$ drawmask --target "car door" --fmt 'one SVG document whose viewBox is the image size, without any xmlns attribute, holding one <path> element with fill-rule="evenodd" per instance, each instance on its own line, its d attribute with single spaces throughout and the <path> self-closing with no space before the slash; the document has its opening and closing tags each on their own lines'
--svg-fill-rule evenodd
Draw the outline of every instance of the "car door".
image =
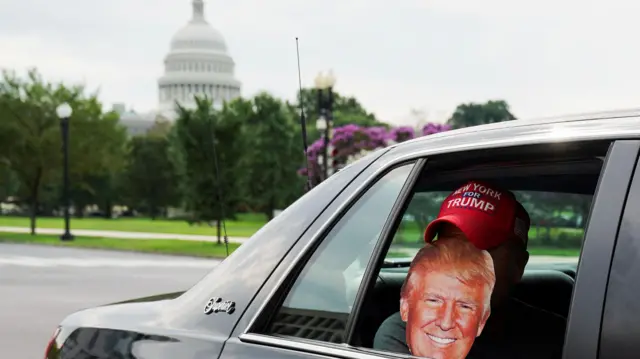
<svg viewBox="0 0 640 359">
<path fill-rule="evenodd" d="M 345 344 L 346 329 L 353 327 L 355 293 L 363 282 L 364 270 L 391 218 L 396 218 L 426 160 L 418 159 L 387 168 L 381 160 L 360 177 L 374 179 L 369 183 L 352 183 L 344 194 L 350 196 L 348 200 L 339 200 L 321 216 L 290 252 L 264 286 L 270 289 L 261 291 L 238 323 L 231 338 L 226 342 L 221 358 L 372 358 L 398 357 L 392 353 L 364 350 Z M 619 219 L 640 145 L 638 141 L 617 141 L 610 146 L 592 205 L 585 236 L 567 332 L 564 358 L 596 358 L 599 332 L 608 272 Z M 582 338 L 592 339 L 595 332 L 595 345 L 586 345 Z"/>
<path fill-rule="evenodd" d="M 607 349 L 608 356 L 598 356 L 602 324 L 610 331 L 603 334 L 612 335 L 611 330 L 615 323 L 610 315 L 603 320 L 603 312 L 605 308 L 605 297 L 612 296 L 611 303 L 616 303 L 618 294 L 607 293 L 607 286 L 615 244 L 625 203 L 629 206 L 628 197 L 630 184 L 640 147 L 640 141 L 617 141 L 610 147 L 593 201 L 587 225 L 576 278 L 565 339 L 563 359 L 621 358 L 624 356 L 615 356 L 608 346 L 616 335 L 603 337 L 603 348 Z M 614 276 L 620 276 L 620 261 L 614 268 Z M 615 289 L 619 289 L 619 283 L 614 282 L 610 285 Z M 639 208 L 636 206 L 625 209 L 625 212 Z M 624 358 L 637 357 L 637 352 Z M 627 243 L 623 248 L 633 248 Z M 639 196 L 631 194 L 630 199 Z M 609 302 L 608 309 L 612 310 Z M 638 340 L 636 335 L 633 339 Z"/>
<path fill-rule="evenodd" d="M 599 343 L 599 359 L 625 359 L 638 358 L 640 351 L 640 303 L 638 296 L 640 292 L 640 167 L 636 164 L 632 183 L 628 193 L 620 223 L 615 249 L 609 274 Z"/>
</svg>

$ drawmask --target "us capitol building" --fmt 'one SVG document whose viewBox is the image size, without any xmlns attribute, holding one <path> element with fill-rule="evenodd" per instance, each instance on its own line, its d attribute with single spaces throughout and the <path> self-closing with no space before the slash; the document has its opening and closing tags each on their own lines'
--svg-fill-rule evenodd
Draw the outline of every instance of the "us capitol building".
<svg viewBox="0 0 640 359">
<path fill-rule="evenodd" d="M 221 33 L 210 25 L 206 20 L 203 0 L 192 0 L 192 8 L 193 12 L 191 20 L 174 35 L 171 41 L 169 53 L 164 58 L 164 74 L 158 80 L 158 108 L 147 113 L 137 113 L 126 110 L 124 104 L 118 103 L 113 105 L 113 109 L 120 114 L 120 121 L 128 130 L 130 135 L 143 134 L 152 127 L 155 121 L 167 121 L 172 122 L 176 120 L 175 103 L 179 102 L 182 107 L 195 108 L 194 95 L 205 95 L 212 99 L 215 107 L 220 107 L 224 101 L 229 101 L 241 95 L 241 82 L 235 78 L 235 62 L 229 54 L 225 40 Z"/>
</svg>

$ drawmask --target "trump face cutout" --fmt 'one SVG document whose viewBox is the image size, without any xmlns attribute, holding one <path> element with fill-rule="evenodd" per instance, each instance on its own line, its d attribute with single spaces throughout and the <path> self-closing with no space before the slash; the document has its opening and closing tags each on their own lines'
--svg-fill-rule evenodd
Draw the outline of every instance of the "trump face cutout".
<svg viewBox="0 0 640 359">
<path fill-rule="evenodd" d="M 465 359 L 475 340 L 481 333 L 490 314 L 490 301 L 495 282 L 495 277 L 492 259 L 487 251 L 478 249 L 465 239 L 453 238 L 444 238 L 423 247 L 413 260 L 408 276 L 402 288 L 400 311 L 402 319 L 407 323 L 406 340 L 412 355 L 434 359 Z"/>
</svg>

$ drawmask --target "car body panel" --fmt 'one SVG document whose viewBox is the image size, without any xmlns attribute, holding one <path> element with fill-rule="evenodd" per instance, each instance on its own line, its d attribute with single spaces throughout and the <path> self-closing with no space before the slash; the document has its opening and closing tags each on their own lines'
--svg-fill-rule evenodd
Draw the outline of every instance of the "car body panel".
<svg viewBox="0 0 640 359">
<path fill-rule="evenodd" d="M 57 348 L 68 340 L 78 341 L 83 350 L 100 350 L 100 346 L 117 337 L 123 342 L 142 344 L 129 345 L 129 352 L 122 351 L 123 357 L 148 358 L 212 358 L 221 353 L 222 358 L 270 357 L 310 358 L 326 352 L 327 357 L 374 358 L 373 354 L 334 345 L 295 344 L 304 349 L 300 353 L 279 349 L 285 343 L 292 344 L 289 340 L 248 333 L 248 329 L 293 267 L 327 228 L 371 183 L 392 166 L 432 155 L 535 144 L 550 144 L 605 139 L 636 139 L 640 137 L 640 111 L 627 111 L 544 120 L 539 122 L 518 120 L 446 132 L 412 140 L 376 151 L 342 170 L 302 197 L 270 222 L 189 290 L 178 296 L 142 298 L 138 303 L 117 304 L 79 311 L 65 318 L 61 324 L 62 329 L 56 340 Z M 602 276 L 607 277 L 615 240 L 614 220 L 604 223 L 590 220 L 581 261 L 579 278 L 573 300 L 573 310 L 581 313 L 569 321 L 565 358 L 595 358 L 598 337 L 592 336 L 604 303 L 604 287 L 600 299 L 589 300 L 584 297 L 590 284 L 589 272 L 594 274 L 598 288 L 603 285 Z M 594 218 L 621 212 L 631 171 L 638 153 L 638 141 L 615 144 L 606 165 L 607 170 L 601 179 L 601 187 L 614 194 L 598 195 L 591 210 Z M 236 312 L 205 315 L 204 306 L 211 296 L 235 302 Z M 582 334 L 588 335 L 593 344 L 585 345 Z M 581 312 L 595 309 L 593 313 L 583 316 Z M 74 358 L 53 355 L 48 358 Z M 107 342 L 94 338 L 104 336 Z M 252 344 L 259 342 L 268 346 Z"/>
<path fill-rule="evenodd" d="M 606 359 L 628 359 L 637 358 L 640 350 L 640 342 L 638 338 L 640 334 L 640 302 L 637 297 L 640 292 L 640 166 L 636 165 L 633 179 L 625 205 L 610 271 L 608 278 L 608 285 L 606 294 L 599 348 L 599 358 Z"/>
<path fill-rule="evenodd" d="M 585 236 L 582 247 L 570 309 L 570 315 L 568 319 L 565 343 L 564 359 L 593 359 L 597 358 L 602 315 L 610 265 L 619 226 L 621 215 L 640 147 L 640 141 L 617 141 L 612 146 L 605 162 L 597 189 L 593 200 L 589 219 L 586 225 Z"/>
</svg>

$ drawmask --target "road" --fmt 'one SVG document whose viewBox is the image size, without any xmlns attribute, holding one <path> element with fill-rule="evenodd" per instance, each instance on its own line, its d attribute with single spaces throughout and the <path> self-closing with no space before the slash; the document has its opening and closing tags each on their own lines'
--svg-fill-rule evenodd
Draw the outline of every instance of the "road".
<svg viewBox="0 0 640 359">
<path fill-rule="evenodd" d="M 42 358 L 46 343 L 59 321 L 71 312 L 88 307 L 138 297 L 188 289 L 213 268 L 219 261 L 213 260 L 167 256 L 52 247 L 47 246 L 0 244 L 0 329 L 0 345 L 5 358 Z"/>
</svg>

